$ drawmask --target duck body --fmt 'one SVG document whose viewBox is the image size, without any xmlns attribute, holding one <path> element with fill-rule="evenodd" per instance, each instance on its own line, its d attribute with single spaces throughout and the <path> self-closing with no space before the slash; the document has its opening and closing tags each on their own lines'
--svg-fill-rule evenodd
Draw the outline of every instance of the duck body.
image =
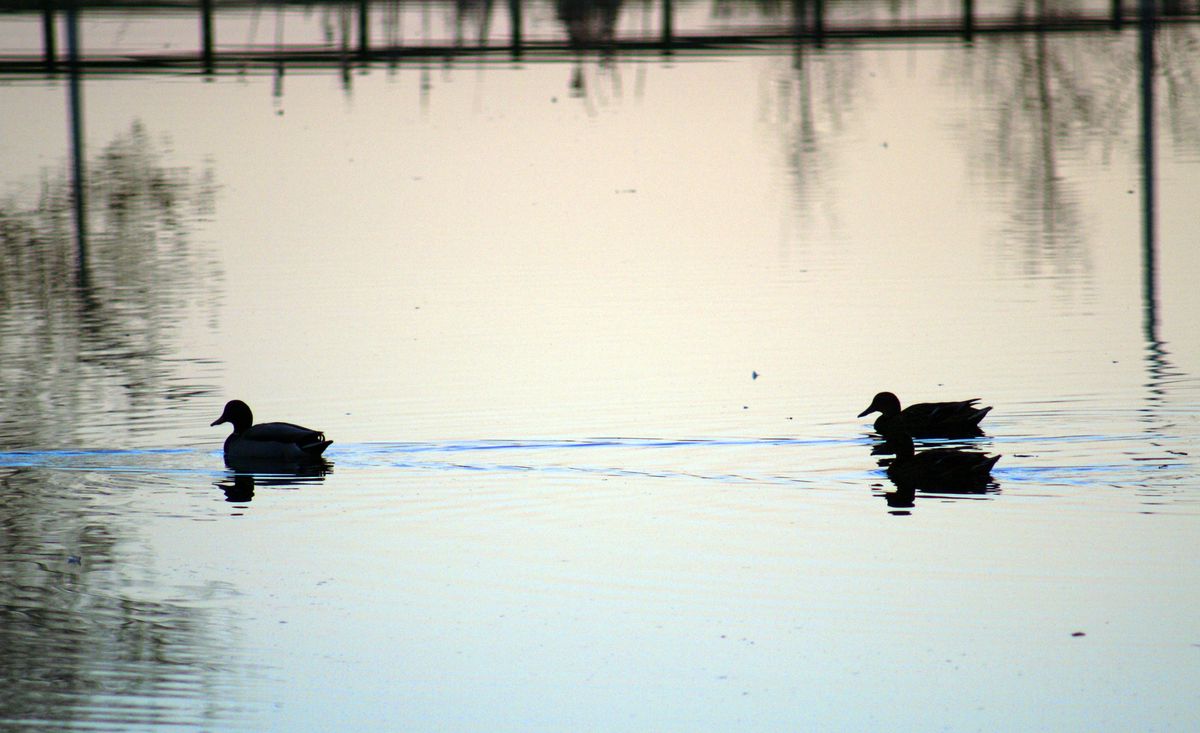
<svg viewBox="0 0 1200 733">
<path fill-rule="evenodd" d="M 992 408 L 978 406 L 979 398 L 953 402 L 917 403 L 902 409 L 898 398 L 892 392 L 881 392 L 876 395 L 871 404 L 857 417 L 863 417 L 873 412 L 881 413 L 874 423 L 875 431 L 884 436 L 901 434 L 913 437 L 969 437 L 983 434 L 978 424 Z"/>
<path fill-rule="evenodd" d="M 334 441 L 326 440 L 323 432 L 287 422 L 276 422 L 253 424 L 253 415 L 247 404 L 239 400 L 232 400 L 227 403 L 220 417 L 211 424 L 213 426 L 227 422 L 233 425 L 233 431 L 224 441 L 224 454 L 227 461 L 266 461 L 298 463 L 321 460 L 322 453 Z"/>
</svg>

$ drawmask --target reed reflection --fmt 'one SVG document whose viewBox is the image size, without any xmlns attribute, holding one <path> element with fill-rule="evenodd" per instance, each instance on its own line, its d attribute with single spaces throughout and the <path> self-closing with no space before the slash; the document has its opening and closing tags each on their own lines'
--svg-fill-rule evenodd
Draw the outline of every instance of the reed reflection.
<svg viewBox="0 0 1200 733">
<path fill-rule="evenodd" d="M 88 499 L 112 492 L 113 486 L 92 483 L 84 474 L 21 469 L 0 474 L 0 628 L 0 728 L 13 725 L 22 730 L 58 730 L 72 728 L 132 729 L 151 725 L 184 726 L 200 718 L 218 726 L 235 719 L 241 704 L 237 680 L 242 663 L 231 648 L 230 629 L 205 606 L 142 595 L 141 590 L 161 584 L 142 562 L 131 562 L 130 551 L 136 518 L 116 515 L 98 516 Z M 186 597 L 213 599 L 233 594 L 221 581 L 187 589 Z"/>
<path fill-rule="evenodd" d="M 0 200 L 0 366 L 6 389 L 1 396 L 0 447 L 70 446 L 78 442 L 81 427 L 102 422 L 112 431 L 112 411 L 148 412 L 161 401 L 209 392 L 210 387 L 179 378 L 183 362 L 176 355 L 177 324 L 198 306 L 215 313 L 213 281 L 221 277 L 213 255 L 189 242 L 192 223 L 212 210 L 215 187 L 210 170 L 198 175 L 164 163 L 161 144 L 137 120 L 87 162 L 88 178 L 79 188 L 88 199 L 85 246 L 80 246 L 73 221 L 76 182 L 60 176 L 45 179 L 38 191 Z"/>
<path fill-rule="evenodd" d="M 1009 229 L 999 241 L 1024 276 L 1051 276 L 1061 283 L 1086 282 L 1092 269 L 1085 222 L 1079 212 L 1079 194 L 1062 173 L 1060 160 L 1065 150 L 1075 156 L 1092 148 L 1107 158 L 1113 149 L 1128 148 L 1142 161 L 1141 201 L 1144 246 L 1153 247 L 1155 228 L 1155 163 L 1154 130 L 1158 123 L 1153 87 L 1163 78 L 1174 91 L 1194 83 L 1194 59 L 1179 53 L 1155 53 L 1160 38 L 1168 48 L 1194 47 L 1197 35 L 1189 26 L 1158 27 L 1152 6 L 1144 2 L 1138 43 L 1129 43 L 1129 35 L 1099 34 L 1064 36 L 1037 34 L 999 38 L 979 48 L 985 62 L 968 70 L 971 89 L 981 90 L 992 113 L 985 135 L 974 136 L 974 157 L 998 184 L 1008 182 L 1013 200 Z M 1200 113 L 1194 93 L 1170 94 L 1175 101 L 1166 107 L 1169 129 L 1188 133 L 1178 143 L 1187 147 L 1200 147 Z M 1153 266 L 1153 256 L 1145 258 L 1148 266 Z"/>
</svg>

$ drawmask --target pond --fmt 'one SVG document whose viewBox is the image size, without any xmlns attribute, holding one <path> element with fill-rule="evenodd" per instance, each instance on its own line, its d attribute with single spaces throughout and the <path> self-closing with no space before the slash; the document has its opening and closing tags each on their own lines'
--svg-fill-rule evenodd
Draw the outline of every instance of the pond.
<svg viewBox="0 0 1200 733">
<path fill-rule="evenodd" d="M 1200 192 L 1200 26 L 1174 22 L 1156 29 L 1149 69 L 1137 28 L 950 38 L 765 43 L 670 53 L 580 50 L 523 58 L 491 54 L 284 67 L 0 74 L 0 648 L 0 726 L 6 730 L 1194 730 L 1200 670 L 1200 354 L 1195 203 Z M 1001 456 L 977 481 L 909 484 L 887 469 L 901 460 L 859 413 L 884 389 L 907 403 L 977 398 L 991 408 L 979 436 L 917 439 L 915 451 Z M 322 464 L 302 470 L 227 468 L 221 451 L 229 426 L 209 426 L 231 398 L 247 400 L 259 421 L 286 420 L 322 429 L 333 442 Z M 85 237 L 74 220 L 71 121 L 73 80 L 81 130 Z M 4 49 L 37 49 L 36 16 L 0 19 Z M 551 6 L 528 5 L 529 38 L 554 36 Z M 110 52 L 123 42 L 107 17 L 82 28 Z M 689 5 L 681 17 L 700 24 L 709 7 Z M 247 14 L 221 25 L 249 34 Z"/>
</svg>

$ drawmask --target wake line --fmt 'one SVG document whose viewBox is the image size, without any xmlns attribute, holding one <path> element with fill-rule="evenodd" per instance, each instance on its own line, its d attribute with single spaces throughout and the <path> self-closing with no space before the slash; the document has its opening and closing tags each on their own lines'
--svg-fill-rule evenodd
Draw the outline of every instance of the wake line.
<svg viewBox="0 0 1200 733">
<path fill-rule="evenodd" d="M 774 438 L 620 438 L 560 439 L 517 439 L 513 440 L 493 439 L 468 441 L 426 442 L 375 442 L 356 444 L 343 444 L 338 452 L 344 453 L 437 452 L 458 452 L 524 450 L 575 450 L 593 448 L 671 448 L 780 446 L 849 445 L 863 442 L 860 438 L 850 439 L 811 439 L 779 437 Z"/>
<path fill-rule="evenodd" d="M 483 473 L 526 473 L 697 480 L 742 483 L 802 484 L 809 482 L 790 475 L 691 470 L 685 467 L 690 459 L 672 461 L 680 468 L 650 467 L 635 468 L 623 466 L 620 457 L 607 454 L 603 461 L 576 461 L 570 457 L 577 451 L 590 448 L 623 451 L 647 456 L 643 451 L 750 449 L 769 447 L 835 447 L 866 443 L 863 437 L 833 439 L 781 437 L 753 438 L 642 438 L 602 437 L 579 439 L 491 439 L 462 441 L 335 443 L 326 454 L 333 470 L 414 470 Z M 276 475 L 271 469 L 235 471 L 224 464 L 219 447 L 187 448 L 29 450 L 0 452 L 0 469 L 36 469 L 48 471 L 227 477 L 231 472 L 262 476 Z M 822 480 L 831 480 L 829 472 L 821 472 Z"/>
</svg>

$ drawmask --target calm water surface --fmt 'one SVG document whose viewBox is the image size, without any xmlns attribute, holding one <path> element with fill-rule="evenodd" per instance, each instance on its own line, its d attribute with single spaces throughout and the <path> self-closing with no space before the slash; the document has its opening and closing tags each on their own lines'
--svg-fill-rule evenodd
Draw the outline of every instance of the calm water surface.
<svg viewBox="0 0 1200 733">
<path fill-rule="evenodd" d="M 0 728 L 7 730 L 1194 730 L 1199 676 L 1200 358 L 1195 201 L 1200 193 L 1200 116 L 1193 26 L 1162 28 L 1158 38 L 1149 190 L 1136 32 L 987 37 L 970 44 L 860 44 L 712 56 L 453 62 L 285 74 L 86 76 L 83 86 L 89 217 L 86 278 L 78 271 L 71 207 L 65 79 L 0 79 L 0 643 Z M 980 439 L 921 442 L 1003 455 L 988 484 L 972 492 L 899 492 L 884 472 L 869 421 L 853 417 L 883 388 L 908 401 L 981 397 L 995 408 Z M 228 397 L 246 398 L 259 416 L 319 426 L 335 440 L 324 472 L 240 474 L 222 464 L 224 429 L 207 427 Z"/>
</svg>

